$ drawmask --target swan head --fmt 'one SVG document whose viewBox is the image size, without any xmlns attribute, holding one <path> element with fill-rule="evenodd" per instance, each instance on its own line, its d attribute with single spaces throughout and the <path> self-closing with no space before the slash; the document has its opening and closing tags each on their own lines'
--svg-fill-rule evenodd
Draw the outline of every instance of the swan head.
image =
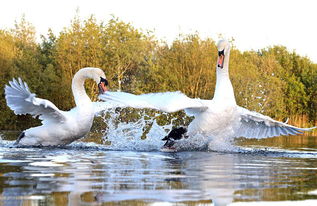
<svg viewBox="0 0 317 206">
<path fill-rule="evenodd" d="M 106 78 L 100 77 L 100 80 L 98 84 L 99 94 L 102 94 L 108 90 L 107 86 L 109 85 L 109 84 Z"/>
<path fill-rule="evenodd" d="M 217 45 L 218 52 L 218 56 L 217 67 L 223 69 L 225 60 L 225 58 L 229 58 L 230 46 L 229 42 L 225 40 L 220 40 Z"/>
<path fill-rule="evenodd" d="M 83 72 L 86 77 L 94 80 L 98 86 L 99 92 L 101 94 L 107 91 L 108 90 L 107 87 L 109 84 L 107 80 L 106 76 L 102 69 L 98 68 L 87 67 L 80 70 L 79 73 Z"/>
<path fill-rule="evenodd" d="M 104 73 L 101 69 L 97 68 L 91 68 L 94 70 L 94 74 L 93 77 L 94 81 L 98 84 L 99 94 L 101 94 L 107 91 L 108 89 L 107 87 L 109 84 L 106 77 Z"/>
</svg>

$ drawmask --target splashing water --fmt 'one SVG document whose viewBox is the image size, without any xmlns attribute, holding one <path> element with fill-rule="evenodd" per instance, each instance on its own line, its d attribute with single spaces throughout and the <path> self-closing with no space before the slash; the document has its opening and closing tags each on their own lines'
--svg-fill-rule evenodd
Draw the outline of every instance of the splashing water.
<svg viewBox="0 0 317 206">
<path fill-rule="evenodd" d="M 151 110 L 125 109 L 109 109 L 102 114 L 99 119 L 102 125 L 95 124 L 99 130 L 97 138 L 100 138 L 100 127 L 101 129 L 101 137 L 103 141 L 103 144 L 92 142 L 87 142 L 77 141 L 65 146 L 59 146 L 60 148 L 81 149 L 113 150 L 130 151 L 160 151 L 165 143 L 166 142 L 161 140 L 175 127 L 188 125 L 191 119 L 183 113 L 174 114 L 158 112 Z M 204 151 L 208 150 L 215 151 L 237 151 L 237 147 L 233 146 L 233 141 L 215 140 L 209 137 L 199 133 L 188 138 L 176 141 L 174 146 L 176 150 L 174 151 Z M 0 146 L 5 147 L 16 147 L 15 142 L 2 139 L 2 135 L 0 132 Z"/>
<path fill-rule="evenodd" d="M 185 113 L 177 114 L 164 113 L 151 110 L 127 109 L 110 109 L 101 115 L 99 119 L 102 125 L 95 124 L 98 131 L 96 138 L 102 138 L 103 142 L 95 141 L 91 142 L 81 141 L 77 141 L 65 146 L 60 146 L 60 148 L 71 149 L 104 150 L 131 151 L 160 151 L 165 143 L 166 142 L 161 140 L 175 127 L 184 126 L 188 125 L 191 119 L 186 116 Z M 221 137 L 214 138 L 203 134 L 198 134 L 175 142 L 175 151 L 207 151 L 233 153 L 259 153 L 264 154 L 271 153 L 275 155 L 284 155 L 285 150 L 283 152 L 265 148 L 256 149 L 254 148 L 247 148 L 236 145 L 235 138 L 228 138 L 229 136 L 225 134 Z M 0 133 L 0 147 L 9 148 L 15 148 L 15 136 L 9 139 Z M 316 154 L 311 154 L 306 152 L 305 154 L 315 156 Z M 301 152 L 299 155 L 303 155 Z"/>
<path fill-rule="evenodd" d="M 161 126 L 158 124 L 156 118 L 161 114 L 156 114 L 152 116 L 143 111 L 139 112 L 140 117 L 135 121 L 121 121 L 121 113 L 114 109 L 111 109 L 102 115 L 103 121 L 106 123 L 107 127 L 103 132 L 105 136 L 103 136 L 104 141 L 111 144 L 106 144 L 108 149 L 115 150 L 157 151 L 163 146 L 164 142 L 161 140 L 167 133 L 172 127 L 172 123 Z"/>
<path fill-rule="evenodd" d="M 145 110 L 138 110 L 138 118 L 133 121 L 122 121 L 122 115 L 124 116 L 127 111 L 119 111 L 115 109 L 110 109 L 101 116 L 107 127 L 106 129 L 102 131 L 104 135 L 103 138 L 104 142 L 108 143 L 106 147 L 111 150 L 149 151 L 160 151 L 165 142 L 161 140 L 172 130 L 173 126 L 180 126 L 179 121 L 182 125 L 188 125 L 189 123 L 186 116 L 174 117 L 171 114 L 158 112 L 154 114 L 150 114 Z M 183 140 L 176 141 L 175 145 L 176 151 L 199 151 L 203 150 L 222 151 L 238 151 L 238 147 L 234 146 L 233 141 L 227 138 L 215 140 L 211 137 L 199 133 Z M 158 124 L 158 120 L 162 115 L 169 118 L 163 123 Z"/>
<path fill-rule="evenodd" d="M 138 110 L 138 118 L 130 121 L 122 121 L 122 115 L 127 116 L 126 111 L 123 112 L 115 109 L 110 109 L 101 116 L 103 121 L 106 125 L 106 127 L 103 131 L 103 139 L 105 143 L 102 147 L 102 149 L 111 150 L 134 151 L 160 151 L 165 142 L 161 140 L 164 137 L 170 132 L 173 127 L 188 125 L 189 121 L 185 115 L 176 117 L 168 113 L 161 113 L 159 112 L 152 114 L 145 110 Z M 199 133 L 186 139 L 179 140 L 175 142 L 176 151 L 207 151 L 233 153 L 256 154 L 281 157 L 316 158 L 317 156 L 317 152 L 282 150 L 271 148 L 248 148 L 235 145 L 234 138 L 229 138 L 225 135 L 221 138 L 213 138 Z M 87 147 L 87 143 L 81 142 L 75 142 L 71 144 L 74 148 L 83 147 Z M 94 145 L 89 145 L 88 147 L 100 149 L 100 145 L 92 143 Z M 168 117 L 163 123 L 159 120 L 161 116 Z"/>
</svg>

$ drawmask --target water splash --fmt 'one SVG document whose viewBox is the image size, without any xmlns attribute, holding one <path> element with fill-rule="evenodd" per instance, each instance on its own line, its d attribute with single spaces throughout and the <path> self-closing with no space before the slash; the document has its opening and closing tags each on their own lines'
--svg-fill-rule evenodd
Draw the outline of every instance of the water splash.
<svg viewBox="0 0 317 206">
<path fill-rule="evenodd" d="M 5 139 L 0 138 L 0 147 L 7 148 L 14 147 L 14 145 L 15 141 L 3 140 Z"/>
<path fill-rule="evenodd" d="M 105 150 L 138 151 L 160 151 L 165 142 L 161 140 L 164 137 L 170 132 L 173 127 L 188 125 L 189 121 L 185 114 L 176 116 L 173 114 L 164 113 L 145 110 L 125 110 L 111 109 L 100 116 L 103 125 L 98 125 L 98 128 L 103 128 L 97 137 L 103 139 L 103 143 L 77 141 L 65 146 L 57 147 L 52 147 L 52 149 L 57 148 L 71 150 Z M 234 138 L 225 138 L 225 134 L 223 138 L 214 138 L 201 134 L 197 134 L 186 139 L 183 139 L 175 143 L 176 151 L 206 151 L 217 152 L 251 154 L 280 156 L 284 157 L 317 158 L 317 151 L 313 151 L 287 150 L 283 149 L 279 150 L 268 148 L 241 147 L 235 145 Z M 7 138 L 7 135 L 0 134 L 0 148 L 6 149 L 4 148 L 12 149 L 16 148 L 15 141 L 9 141 L 13 138 Z M 46 147 L 45 150 L 49 149 L 51 147 Z M 130 115 L 134 116 L 132 119 Z"/>
<path fill-rule="evenodd" d="M 161 140 L 164 137 L 176 126 L 183 126 L 189 124 L 188 118 L 184 115 L 175 117 L 171 114 L 158 112 L 149 114 L 147 110 L 131 110 L 130 113 L 137 112 L 138 117 L 131 121 L 122 121 L 122 116 L 129 114 L 129 110 L 123 111 L 111 109 L 102 115 L 103 121 L 106 125 L 106 129 L 102 131 L 105 144 L 111 150 L 149 151 L 160 151 L 165 142 Z M 175 144 L 176 151 L 205 151 L 209 150 L 214 151 L 236 151 L 238 150 L 233 141 L 226 139 L 214 139 L 210 137 L 199 133 L 186 139 L 178 140 Z M 158 119 L 165 115 L 165 121 L 158 123 Z"/>
<path fill-rule="evenodd" d="M 104 148 L 111 150 L 138 151 L 160 151 L 165 142 L 161 140 L 164 137 L 170 132 L 173 127 L 187 125 L 190 123 L 185 116 L 179 116 L 175 117 L 168 113 L 163 113 L 159 112 L 155 113 L 150 113 L 146 110 L 141 110 L 123 111 L 112 109 L 102 115 L 103 121 L 107 126 L 103 132 Z M 182 140 L 176 141 L 175 145 L 176 151 L 207 151 L 218 152 L 251 154 L 285 156 L 292 155 L 290 156 L 308 157 L 317 157 L 317 152 L 294 152 L 286 150 L 281 151 L 271 150 L 266 148 L 262 149 L 240 147 L 240 146 L 235 145 L 235 139 L 224 135 L 223 138 L 215 138 L 198 133 L 198 134 Z M 131 112 L 138 112 L 138 117 L 131 121 L 122 121 L 122 115 L 124 116 Z M 167 117 L 165 122 L 158 121 L 163 116 Z"/>
<path fill-rule="evenodd" d="M 172 130 L 172 122 L 168 123 L 165 125 L 158 125 L 157 119 L 161 114 L 157 114 L 151 115 L 147 113 L 143 110 L 138 113 L 139 118 L 134 121 L 120 121 L 122 120 L 120 111 L 112 109 L 102 115 L 103 121 L 106 123 L 107 127 L 103 132 L 104 136 L 103 137 L 106 147 L 111 150 L 119 150 L 142 151 L 159 151 L 164 143 L 161 139 L 166 136 L 168 131 Z"/>
</svg>

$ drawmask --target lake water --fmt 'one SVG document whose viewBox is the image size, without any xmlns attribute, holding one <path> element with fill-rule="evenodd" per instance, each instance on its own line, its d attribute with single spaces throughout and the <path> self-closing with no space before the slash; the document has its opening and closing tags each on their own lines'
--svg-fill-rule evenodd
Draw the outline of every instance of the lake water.
<svg viewBox="0 0 317 206">
<path fill-rule="evenodd" d="M 295 136 L 273 138 L 258 141 L 254 140 L 239 140 L 235 142 L 241 149 L 237 152 L 186 151 L 174 153 L 170 153 L 155 151 L 120 151 L 110 150 L 106 144 L 100 144 L 79 141 L 62 148 L 18 148 L 12 147 L 16 132 L 2 132 L 2 138 L 0 142 L 0 205 L 119 205 L 262 205 L 317 205 L 317 137 Z"/>
</svg>

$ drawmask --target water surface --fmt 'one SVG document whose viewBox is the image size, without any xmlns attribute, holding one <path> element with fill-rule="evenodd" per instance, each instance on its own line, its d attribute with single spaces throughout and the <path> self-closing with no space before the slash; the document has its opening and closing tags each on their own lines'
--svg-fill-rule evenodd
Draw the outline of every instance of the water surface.
<svg viewBox="0 0 317 206">
<path fill-rule="evenodd" d="M 13 148 L 13 141 L 9 140 L 10 133 L 5 133 L 0 142 L 0 205 L 115 205 L 119 204 L 132 205 L 153 205 L 157 204 L 174 205 L 254 205 L 267 203 L 268 205 L 317 205 L 317 142 L 315 137 L 299 136 L 273 138 L 259 141 L 239 139 L 236 144 L 243 148 L 238 152 L 230 152 L 188 151 L 174 153 L 135 151 L 117 151 L 111 150 L 105 145 L 86 142 L 77 142 L 62 148 Z"/>
</svg>

